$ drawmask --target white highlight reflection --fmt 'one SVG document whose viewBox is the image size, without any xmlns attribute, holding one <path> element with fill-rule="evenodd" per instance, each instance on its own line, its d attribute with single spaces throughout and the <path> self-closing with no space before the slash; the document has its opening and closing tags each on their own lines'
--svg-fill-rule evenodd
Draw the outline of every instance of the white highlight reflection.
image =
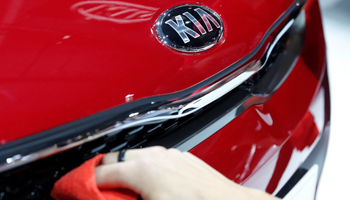
<svg viewBox="0 0 350 200">
<path fill-rule="evenodd" d="M 153 15 L 157 9 L 153 7 L 145 6 L 139 4 L 129 3 L 121 1 L 83 1 L 75 4 L 71 6 L 71 9 L 76 11 L 82 15 L 86 17 L 86 19 L 93 19 L 101 21 L 110 21 L 115 23 L 124 24 L 141 22 L 145 21 L 150 20 Z"/>
</svg>

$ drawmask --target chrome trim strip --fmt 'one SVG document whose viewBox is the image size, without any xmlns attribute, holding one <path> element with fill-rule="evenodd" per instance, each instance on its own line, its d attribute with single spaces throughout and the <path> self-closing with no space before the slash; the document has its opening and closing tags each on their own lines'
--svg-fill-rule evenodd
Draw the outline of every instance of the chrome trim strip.
<svg viewBox="0 0 350 200">
<path fill-rule="evenodd" d="M 308 171 L 296 184 L 287 194 L 283 199 L 284 200 L 296 200 L 300 199 L 307 200 L 314 200 L 316 197 L 316 189 L 318 181 L 319 166 L 315 163 Z"/>
<path fill-rule="evenodd" d="M 276 37 L 275 39 L 268 49 L 265 60 L 253 61 L 240 68 L 224 78 L 200 90 L 195 92 L 184 98 L 179 100 L 171 101 L 167 104 L 162 106 L 157 110 L 153 110 L 142 113 L 137 112 L 129 114 L 129 117 L 122 121 L 116 123 L 115 125 L 100 131 L 94 134 L 88 133 L 85 135 L 80 135 L 73 139 L 69 139 L 61 144 L 57 144 L 34 153 L 31 153 L 27 155 L 15 155 L 6 159 L 6 163 L 2 163 L 0 166 L 0 172 L 50 156 L 83 144 L 110 134 L 116 134 L 122 130 L 128 128 L 148 124 L 158 123 L 162 121 L 184 117 L 193 113 L 215 101 L 234 89 L 263 68 L 273 49 L 277 43 L 293 24 L 295 20 L 291 19 Z M 210 136 L 209 133 L 201 135 L 200 139 L 194 137 L 177 147 L 185 151 L 190 149 L 201 141 Z M 228 114 L 232 116 L 229 121 L 222 119 L 217 123 L 226 124 L 237 116 L 236 110 L 242 105 L 240 105 Z M 204 131 L 207 132 L 212 129 L 212 134 L 217 131 L 215 127 L 210 127 Z"/>
</svg>

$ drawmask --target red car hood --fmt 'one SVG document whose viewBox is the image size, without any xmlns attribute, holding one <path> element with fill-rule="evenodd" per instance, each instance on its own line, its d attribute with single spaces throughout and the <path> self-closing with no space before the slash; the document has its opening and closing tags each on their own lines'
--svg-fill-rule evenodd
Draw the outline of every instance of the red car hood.
<svg viewBox="0 0 350 200">
<path fill-rule="evenodd" d="M 105 1 L 90 1 L 62 0 L 58 1 L 36 0 L 27 1 L 20 0 L 3 2 L 0 8 L 0 113 L 1 131 L 0 140 L 2 144 L 86 117 L 127 102 L 151 96 L 176 92 L 189 87 L 212 76 L 245 56 L 254 49 L 274 22 L 283 14 L 294 1 L 256 0 L 247 1 L 243 0 L 225 1 L 221 0 L 179 1 L 162 0 L 158 1 L 151 0 Z M 179 53 L 164 46 L 158 41 L 152 31 L 152 27 L 161 13 L 170 8 L 182 4 L 199 4 L 210 8 L 221 16 L 224 26 L 224 37 L 216 47 L 201 53 L 193 54 Z"/>
</svg>

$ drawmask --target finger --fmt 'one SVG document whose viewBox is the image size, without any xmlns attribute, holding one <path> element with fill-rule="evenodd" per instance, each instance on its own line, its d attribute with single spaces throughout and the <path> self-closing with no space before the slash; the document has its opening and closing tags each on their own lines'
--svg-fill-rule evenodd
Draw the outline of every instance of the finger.
<svg viewBox="0 0 350 200">
<path fill-rule="evenodd" d="M 138 174 L 136 170 L 134 170 L 134 164 L 133 162 L 125 163 L 117 163 L 106 165 L 101 165 L 95 168 L 95 173 L 96 183 L 99 188 L 109 189 L 112 188 L 127 188 L 139 193 L 137 186 L 136 188 L 135 180 L 138 180 L 137 175 L 138 177 Z"/>
<path fill-rule="evenodd" d="M 212 169 L 212 167 L 211 167 L 206 163 L 202 160 L 197 157 L 191 153 L 189 152 L 183 152 L 184 155 L 193 162 L 200 166 L 205 168 L 208 169 Z"/>
<path fill-rule="evenodd" d="M 116 163 L 118 158 L 119 152 L 111 152 L 113 153 L 109 153 L 104 156 L 101 162 L 102 165 L 111 164 Z M 126 152 L 125 153 L 126 155 Z"/>
<path fill-rule="evenodd" d="M 129 161 L 137 159 L 143 157 L 143 158 L 148 157 L 162 156 L 166 150 L 166 148 L 158 146 L 154 146 L 156 147 L 149 147 L 141 149 L 135 149 L 127 150 L 125 153 L 124 158 L 125 156 L 125 161 Z M 119 152 L 114 152 L 106 154 L 102 160 L 101 164 L 103 165 L 108 164 L 112 164 L 117 162 L 118 158 Z"/>
<path fill-rule="evenodd" d="M 183 152 L 184 155 L 189 159 L 199 168 L 206 171 L 206 173 L 210 173 L 219 177 L 222 179 L 227 179 L 227 178 L 213 168 L 202 160 L 197 157 L 189 152 Z"/>
</svg>

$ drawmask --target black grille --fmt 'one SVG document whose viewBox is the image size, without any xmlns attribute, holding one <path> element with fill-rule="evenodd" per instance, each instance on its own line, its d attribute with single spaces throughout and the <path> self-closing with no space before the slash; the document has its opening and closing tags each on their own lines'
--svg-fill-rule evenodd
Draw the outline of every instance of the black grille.
<svg viewBox="0 0 350 200">
<path fill-rule="evenodd" d="M 0 199 L 51 199 L 50 192 L 53 186 L 54 182 L 68 172 L 81 164 L 85 161 L 100 153 L 105 153 L 120 150 L 126 148 L 141 148 L 147 145 L 152 140 L 162 135 L 163 136 L 179 127 L 201 112 L 200 110 L 184 118 L 178 119 L 168 120 L 160 123 L 130 128 L 111 134 L 69 150 L 60 153 L 32 163 L 4 172 L 0 174 Z"/>
</svg>

